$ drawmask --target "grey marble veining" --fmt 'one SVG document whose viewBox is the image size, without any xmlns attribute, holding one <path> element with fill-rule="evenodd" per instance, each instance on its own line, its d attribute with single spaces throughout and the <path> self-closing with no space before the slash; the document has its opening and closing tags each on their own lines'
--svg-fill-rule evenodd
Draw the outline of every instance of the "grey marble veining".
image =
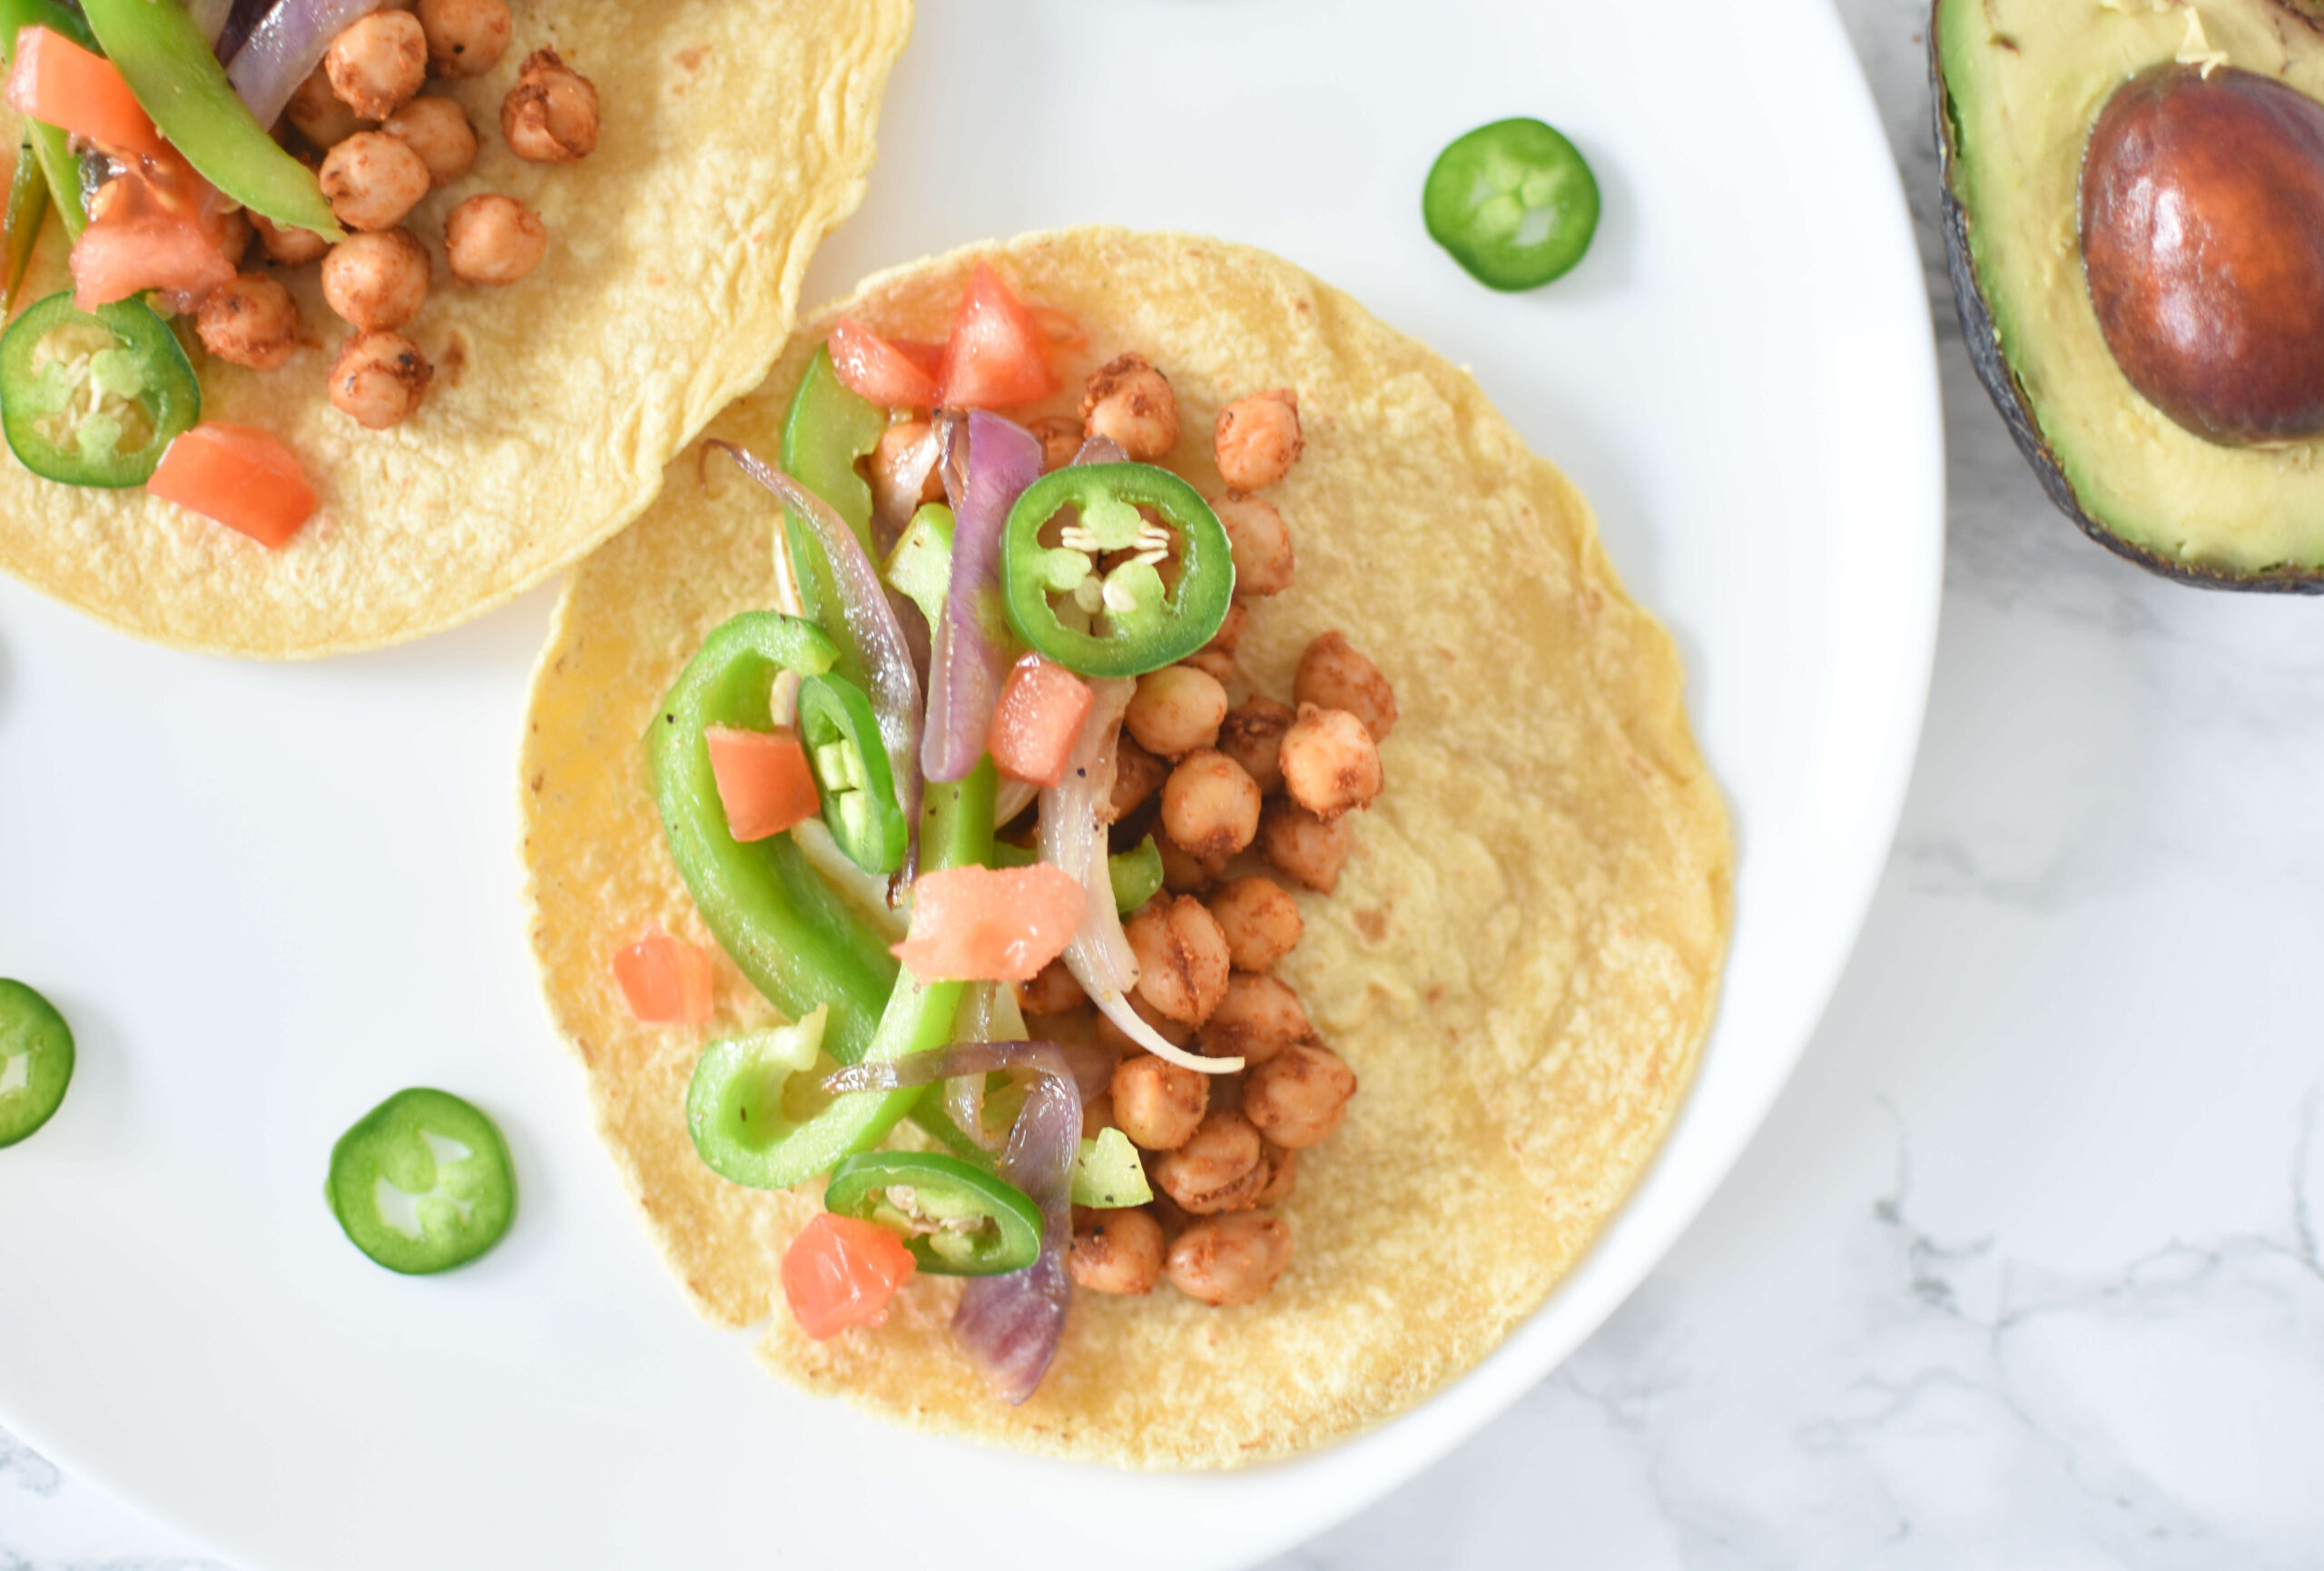
<svg viewBox="0 0 2324 1571">
<path fill-rule="evenodd" d="M 1939 262 L 1920 0 L 1839 0 L 1913 200 L 1938 323 L 1950 450 L 1949 577 L 1928 730 L 1898 841 L 1861 944 L 1807 1061 L 1730 1182 L 1644 1288 L 1558 1373 L 1442 1466 L 1277 1565 L 1275 1571 L 1541 1565 L 1706 1571 L 1984 1566 L 2258 1571 L 2324 1565 L 2324 1033 L 2302 995 L 2324 946 L 2324 605 L 2172 588 L 2106 556 L 2049 509 L 1968 371 Z M 191 1545 L 0 1434 L 0 1571 L 189 1571 L 210 1566 Z"/>
</svg>

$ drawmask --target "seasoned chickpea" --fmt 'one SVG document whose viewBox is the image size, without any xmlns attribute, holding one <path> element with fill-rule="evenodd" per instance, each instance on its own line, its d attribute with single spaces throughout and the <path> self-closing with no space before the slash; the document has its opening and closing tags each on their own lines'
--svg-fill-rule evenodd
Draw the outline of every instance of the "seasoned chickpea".
<svg viewBox="0 0 2324 1571">
<path fill-rule="evenodd" d="M 245 209 L 236 208 L 222 213 L 218 220 L 218 249 L 221 254 L 241 265 L 248 252 L 255 232 Z"/>
<path fill-rule="evenodd" d="M 527 57 L 520 69 L 518 82 L 503 101 L 500 127 L 511 151 L 520 159 L 538 163 L 570 163 L 586 155 L 596 147 L 599 130 L 597 94 L 591 81 L 566 66 L 554 49 L 544 47 Z"/>
<path fill-rule="evenodd" d="M 1221 477 L 1232 489 L 1246 492 L 1255 491 L 1281 480 L 1300 456 L 1304 447 L 1295 391 L 1287 388 L 1234 400 L 1217 413 L 1215 430 L 1215 454 Z"/>
<path fill-rule="evenodd" d="M 428 170 L 431 188 L 440 189 L 467 173 L 475 162 L 478 149 L 478 137 L 460 105 L 449 97 L 415 97 L 383 121 L 380 129 L 413 148 Z"/>
<path fill-rule="evenodd" d="M 448 215 L 446 225 L 447 262 L 455 277 L 465 282 L 486 285 L 507 285 L 521 279 L 537 265 L 546 252 L 547 238 L 544 222 L 514 199 L 498 193 L 483 193 L 465 199 Z"/>
<path fill-rule="evenodd" d="M 357 114 L 336 94 L 325 65 L 320 62 L 293 92 L 283 111 L 286 116 L 303 137 L 316 148 L 326 152 L 358 132 L 369 128 L 369 123 Z"/>
<path fill-rule="evenodd" d="M 1165 888 L 1174 894 L 1196 894 L 1207 889 L 1223 869 L 1224 862 L 1207 862 L 1185 851 L 1166 835 L 1157 838 L 1157 843 L 1163 865 Z"/>
<path fill-rule="evenodd" d="M 321 190 L 340 222 L 351 229 L 374 232 L 395 228 L 429 189 L 429 172 L 419 154 L 404 143 L 380 131 L 361 131 L 337 143 L 324 158 L 319 173 Z"/>
<path fill-rule="evenodd" d="M 379 430 L 396 425 L 419 409 L 432 378 L 432 367 L 414 344 L 394 332 L 356 333 L 348 338 L 329 375 L 332 403 L 367 428 Z"/>
<path fill-rule="evenodd" d="M 1280 757 L 1286 790 L 1292 800 L 1328 824 L 1348 811 L 1365 807 L 1383 789 L 1383 771 L 1376 744 L 1360 718 L 1351 712 L 1303 704 L 1281 746 Z"/>
<path fill-rule="evenodd" d="M 1125 715 L 1125 725 L 1138 744 L 1160 757 L 1175 759 L 1196 749 L 1213 746 L 1227 710 L 1227 699 L 1223 685 L 1211 676 L 1183 665 L 1174 665 L 1141 676 Z"/>
<path fill-rule="evenodd" d="M 1152 901 L 1126 924 L 1127 938 L 1141 969 L 1137 993 L 1168 1018 L 1199 1028 L 1227 993 L 1230 963 L 1225 938 L 1208 911 L 1189 896 L 1178 895 Z"/>
<path fill-rule="evenodd" d="M 295 227 L 280 227 L 262 215 L 252 213 L 251 219 L 264 253 L 271 262 L 285 266 L 297 266 L 319 260 L 330 248 L 330 242 L 312 231 Z"/>
<path fill-rule="evenodd" d="M 932 426 L 924 420 L 896 421 L 882 429 L 870 462 L 870 477 L 875 516 L 905 519 L 921 504 L 943 500 L 942 476 L 932 446 Z"/>
<path fill-rule="evenodd" d="M 1298 805 L 1277 798 L 1269 802 L 1263 813 L 1257 843 L 1259 849 L 1275 865 L 1301 884 L 1322 894 L 1332 894 L 1340 872 L 1354 846 L 1351 822 L 1344 817 L 1328 824 Z"/>
<path fill-rule="evenodd" d="M 1190 1226 L 1171 1243 L 1165 1268 L 1173 1285 L 1194 1299 L 1216 1306 L 1238 1306 L 1255 1302 L 1271 1289 L 1291 1259 L 1293 1245 L 1289 1227 L 1263 1212 L 1251 1211 L 1210 1218 Z"/>
<path fill-rule="evenodd" d="M 1234 679 L 1236 668 L 1233 656 L 1213 647 L 1206 647 L 1183 657 L 1182 664 L 1211 677 L 1224 686 Z"/>
<path fill-rule="evenodd" d="M 1116 1066 L 1110 1090 L 1113 1121 L 1136 1145 L 1149 1151 L 1169 1151 L 1186 1143 L 1195 1133 L 1207 1112 L 1210 1076 L 1168 1062 L 1149 1052 L 1139 1052 Z"/>
<path fill-rule="evenodd" d="M 425 34 L 429 64 L 438 76 L 452 79 L 473 77 L 488 71 L 503 55 L 511 39 L 512 19 L 505 0 L 419 0 L 417 15 Z"/>
<path fill-rule="evenodd" d="M 1271 1141 L 1290 1151 L 1308 1148 L 1324 1140 L 1341 1124 L 1348 1102 L 1358 1088 L 1354 1071 L 1337 1054 L 1314 1042 L 1292 1044 L 1247 1072 L 1243 1103 L 1246 1115 Z"/>
<path fill-rule="evenodd" d="M 1107 1129 L 1118 1127 L 1114 1112 L 1109 1091 L 1084 1101 L 1081 1139 L 1095 1140 Z"/>
<path fill-rule="evenodd" d="M 197 315 L 197 331 L 205 350 L 222 359 L 253 369 L 271 370 L 282 364 L 296 347 L 300 315 L 287 288 L 271 274 L 245 272 L 210 291 L 201 302 Z"/>
<path fill-rule="evenodd" d="M 1221 652 L 1230 657 L 1234 655 L 1248 626 L 1249 613 L 1246 606 L 1240 601 L 1231 602 L 1219 630 L 1205 648 Z"/>
<path fill-rule="evenodd" d="M 1265 1162 L 1261 1132 L 1243 1112 L 1215 1109 L 1206 1114 L 1192 1137 L 1152 1164 L 1152 1182 L 1191 1215 L 1206 1215 L 1245 1208 L 1271 1178 Z"/>
<path fill-rule="evenodd" d="M 1242 766 L 1264 793 L 1275 790 L 1284 783 L 1279 756 L 1282 739 L 1296 717 L 1290 706 L 1256 694 L 1228 714 L 1222 725 L 1216 746 Z"/>
<path fill-rule="evenodd" d="M 1296 945 L 1304 931 L 1304 922 L 1295 900 L 1274 881 L 1258 875 L 1234 879 L 1219 888 L 1206 903 L 1226 940 L 1233 965 L 1241 972 L 1263 973 Z"/>
<path fill-rule="evenodd" d="M 387 8 L 363 16 L 342 30 L 326 52 L 322 65 L 334 92 L 358 116 L 369 121 L 381 121 L 416 94 L 425 80 L 428 64 L 426 39 L 419 20 L 409 12 Z"/>
<path fill-rule="evenodd" d="M 1194 1040 L 1194 1029 L 1189 1026 L 1163 1015 L 1147 1000 L 1133 992 L 1128 1000 L 1131 1010 L 1145 1024 L 1174 1046 L 1186 1047 Z M 1094 1027 L 1098 1042 L 1119 1053 L 1133 1054 L 1147 1052 L 1144 1044 L 1125 1033 L 1106 1014 L 1097 1013 Z"/>
<path fill-rule="evenodd" d="M 1050 962 L 1029 982 L 1015 984 L 1020 1009 L 1025 1014 L 1046 1016 L 1062 1014 L 1077 1008 L 1086 1002 L 1086 994 L 1060 957 Z"/>
<path fill-rule="evenodd" d="M 1269 1174 L 1266 1183 L 1247 1203 L 1254 1208 L 1271 1207 L 1288 1198 L 1295 1188 L 1298 1153 L 1268 1141 L 1265 1143 L 1264 1153 Z"/>
<path fill-rule="evenodd" d="M 1042 443 L 1044 472 L 1049 472 L 1068 466 L 1078 453 L 1085 439 L 1081 422 L 1073 416 L 1057 414 L 1032 422 L 1029 430 Z"/>
<path fill-rule="evenodd" d="M 1353 647 L 1343 633 L 1333 629 L 1317 637 L 1304 653 L 1293 680 L 1295 703 L 1347 711 L 1357 716 L 1375 742 L 1385 740 L 1400 715 L 1393 687 L 1373 662 Z"/>
<path fill-rule="evenodd" d="M 1204 862 L 1219 862 L 1249 845 L 1256 834 L 1262 805 L 1261 791 L 1239 765 L 1216 749 L 1202 748 L 1187 754 L 1171 773 L 1162 790 L 1161 821 L 1166 833 L 1182 849 Z"/>
<path fill-rule="evenodd" d="M 1290 535 L 1280 512 L 1272 504 L 1255 499 L 1228 497 L 1214 499 L 1211 504 L 1228 537 L 1236 574 L 1235 590 L 1237 597 L 1270 597 L 1290 587 L 1296 561 Z"/>
<path fill-rule="evenodd" d="M 1289 986 L 1268 973 L 1233 973 L 1226 994 L 1200 1033 L 1201 1050 L 1216 1057 L 1242 1057 L 1252 1066 L 1269 1061 L 1285 1048 L 1311 1036 L 1312 1027 L 1296 995 Z"/>
<path fill-rule="evenodd" d="M 1130 459 L 1155 463 L 1168 454 L 1178 439 L 1178 412 L 1174 392 L 1166 376 L 1138 355 L 1125 353 L 1099 369 L 1088 380 L 1079 411 L 1089 435 L 1108 437 L 1122 448 Z"/>
<path fill-rule="evenodd" d="M 1110 800 L 1110 821 L 1118 822 L 1159 790 L 1169 773 L 1169 766 L 1141 746 L 1133 738 L 1124 737 L 1118 742 L 1114 784 Z"/>
<path fill-rule="evenodd" d="M 1086 1289 L 1101 1293 L 1141 1295 L 1149 1291 L 1160 1278 L 1164 1256 L 1163 1227 L 1151 1211 L 1139 1207 L 1089 1211 L 1087 1221 L 1077 1227 L 1068 1260 L 1074 1283 Z"/>
<path fill-rule="evenodd" d="M 405 229 L 371 233 L 358 233 L 332 248 L 322 262 L 320 278 L 325 301 L 337 314 L 362 332 L 394 330 L 418 318 L 427 296 L 431 263 L 425 247 Z"/>
</svg>

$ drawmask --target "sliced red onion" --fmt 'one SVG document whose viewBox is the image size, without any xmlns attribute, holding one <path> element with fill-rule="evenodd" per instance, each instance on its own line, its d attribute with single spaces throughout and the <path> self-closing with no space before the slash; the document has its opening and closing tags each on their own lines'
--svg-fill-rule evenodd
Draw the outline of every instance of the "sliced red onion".
<svg viewBox="0 0 2324 1571">
<path fill-rule="evenodd" d="M 228 78 L 261 125 L 271 128 L 299 85 L 314 71 L 331 44 L 350 24 L 380 8 L 386 0 L 280 0 L 250 28 L 247 40 L 228 57 Z"/>
<path fill-rule="evenodd" d="M 1123 462 L 1128 460 L 1127 452 L 1112 439 L 1100 435 L 1088 438 L 1069 462 L 1069 467 L 1097 464 Z"/>
<path fill-rule="evenodd" d="M 714 440 L 706 445 L 725 452 L 746 474 L 809 521 L 831 568 L 835 596 L 846 632 L 860 657 L 883 742 L 889 753 L 899 803 L 916 846 L 923 790 L 920 766 L 922 716 L 919 680 L 908 645 L 887 591 L 856 536 L 820 496 L 739 446 Z M 907 855 L 907 873 L 915 859 Z"/>
<path fill-rule="evenodd" d="M 985 753 L 992 714 L 1006 672 L 1009 656 L 998 579 L 1000 538 L 1009 512 L 1019 494 L 1042 474 L 1042 449 L 1038 438 L 1006 419 L 978 409 L 951 429 L 944 462 L 944 482 L 955 518 L 950 577 L 944 618 L 932 640 L 931 690 L 923 766 L 929 780 L 950 783 L 966 777 Z"/>
<path fill-rule="evenodd" d="M 194 10 L 197 21 L 211 40 L 216 57 L 222 62 L 230 61 L 244 45 L 259 24 L 281 0 L 195 0 Z M 214 33 L 208 25 L 204 13 L 215 11 L 219 19 Z"/>
<path fill-rule="evenodd" d="M 1041 858 L 1079 881 L 1088 896 L 1080 926 L 1063 953 L 1068 969 L 1100 1011 L 1133 1041 L 1167 1061 L 1204 1073 L 1229 1073 L 1243 1068 L 1244 1059 L 1203 1057 L 1172 1044 L 1134 1011 L 1128 997 L 1140 974 L 1112 896 L 1106 826 L 1114 781 L 1120 720 L 1137 685 L 1130 679 L 1099 679 L 1090 682 L 1097 698 L 1071 752 L 1061 785 L 1042 791 L 1039 830 Z"/>
<path fill-rule="evenodd" d="M 1039 798 L 1041 788 L 1038 784 L 1004 776 L 1000 780 L 997 793 L 994 822 L 997 829 L 1010 824 Z"/>
<path fill-rule="evenodd" d="M 953 1332 L 985 1371 L 999 1395 L 1015 1406 L 1030 1398 L 1053 1359 L 1063 1331 L 1072 1286 L 1064 1262 L 1070 1244 L 1070 1189 L 1081 1128 L 1083 1093 L 1078 1072 L 1064 1046 L 1054 1042 L 965 1043 L 888 1062 L 852 1065 L 826 1079 L 825 1089 L 834 1094 L 900 1089 L 1005 1069 L 1032 1069 L 1038 1073 L 998 1163 L 999 1175 L 1025 1192 L 1041 1210 L 1044 1221 L 1042 1250 L 1033 1266 L 1013 1273 L 970 1280 L 954 1315 Z"/>
<path fill-rule="evenodd" d="M 875 453 L 871 478 L 875 548 L 884 556 L 910 526 L 928 479 L 944 454 L 945 432 L 932 424 L 921 440 L 894 455 L 891 462 L 882 465 Z"/>
</svg>

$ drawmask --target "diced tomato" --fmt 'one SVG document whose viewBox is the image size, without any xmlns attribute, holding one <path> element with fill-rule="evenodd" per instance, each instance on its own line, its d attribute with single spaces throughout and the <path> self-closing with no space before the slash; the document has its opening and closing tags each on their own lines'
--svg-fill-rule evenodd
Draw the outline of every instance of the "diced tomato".
<svg viewBox="0 0 2324 1571">
<path fill-rule="evenodd" d="M 905 339 L 890 339 L 889 342 L 908 360 L 930 377 L 932 382 L 940 374 L 945 346 L 940 342 Z"/>
<path fill-rule="evenodd" d="M 901 1240 L 886 1227 L 824 1211 L 812 1217 L 785 1251 L 781 1270 L 785 1296 L 794 1319 L 810 1338 L 824 1341 L 853 1325 L 878 1326 L 885 1321 L 892 1295 L 913 1277 L 917 1264 Z"/>
<path fill-rule="evenodd" d="M 997 701 L 987 744 L 1001 775 L 1049 787 L 1062 783 L 1072 749 L 1096 699 L 1093 690 L 1080 677 L 1036 654 L 1027 654 L 1013 665 Z"/>
<path fill-rule="evenodd" d="M 1030 312 L 988 264 L 980 262 L 974 270 L 950 328 L 940 378 L 939 401 L 944 408 L 1005 408 L 1033 402 L 1056 391 L 1060 384 L 1047 358 L 1047 338 Z"/>
<path fill-rule="evenodd" d="M 766 733 L 713 725 L 704 731 L 715 784 L 732 837 L 744 843 L 765 839 L 820 813 L 819 795 L 803 748 L 794 734 L 785 732 Z"/>
<path fill-rule="evenodd" d="M 113 63 L 43 25 L 28 25 L 19 30 L 15 64 L 6 81 L 5 100 L 17 113 L 90 139 L 109 151 L 157 155 L 166 145 Z"/>
<path fill-rule="evenodd" d="M 714 1006 L 714 975 L 708 953 L 656 927 L 649 929 L 637 942 L 616 952 L 612 960 L 615 979 L 634 1018 L 645 1024 L 701 1024 L 709 1019 Z"/>
<path fill-rule="evenodd" d="M 937 390 L 933 367 L 923 366 L 903 345 L 884 339 L 850 319 L 841 319 L 827 340 L 835 372 L 842 383 L 860 396 L 884 408 L 934 408 Z"/>
<path fill-rule="evenodd" d="M 1079 924 L 1088 900 L 1081 885 L 1061 869 L 1046 863 L 996 870 L 971 865 L 922 874 L 913 884 L 913 910 L 909 937 L 892 950 L 920 981 L 1029 980 L 1065 949 Z"/>
<path fill-rule="evenodd" d="M 176 309 L 190 310 L 204 293 L 234 277 L 239 259 L 226 249 L 248 232 L 229 226 L 230 203 L 178 153 L 166 148 L 154 154 L 116 160 L 120 172 L 100 187 L 91 203 L 91 222 L 70 255 L 77 306 L 85 311 L 150 288 L 169 296 Z"/>
<path fill-rule="evenodd" d="M 255 427 L 206 421 L 185 431 L 172 442 L 146 485 L 151 493 L 240 531 L 271 549 L 282 547 L 314 512 L 318 498 L 297 459 L 271 433 Z"/>
</svg>

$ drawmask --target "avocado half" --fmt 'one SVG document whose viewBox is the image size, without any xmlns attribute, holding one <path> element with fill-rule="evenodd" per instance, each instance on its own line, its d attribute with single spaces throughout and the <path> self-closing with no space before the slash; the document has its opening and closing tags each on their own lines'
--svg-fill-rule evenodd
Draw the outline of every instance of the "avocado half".
<svg viewBox="0 0 2324 1571">
<path fill-rule="evenodd" d="M 2324 440 L 2267 449 L 2217 446 L 2174 423 L 2132 389 L 2106 346 L 2083 277 L 2079 240 L 2079 179 L 2087 133 L 2115 89 L 2142 72 L 2174 62 L 2233 65 L 2270 75 L 2324 101 L 2323 0 L 1935 0 L 1928 38 L 1948 271 L 1973 366 L 2052 501 L 2098 543 L 2156 573 L 2201 588 L 2324 594 Z"/>
</svg>

